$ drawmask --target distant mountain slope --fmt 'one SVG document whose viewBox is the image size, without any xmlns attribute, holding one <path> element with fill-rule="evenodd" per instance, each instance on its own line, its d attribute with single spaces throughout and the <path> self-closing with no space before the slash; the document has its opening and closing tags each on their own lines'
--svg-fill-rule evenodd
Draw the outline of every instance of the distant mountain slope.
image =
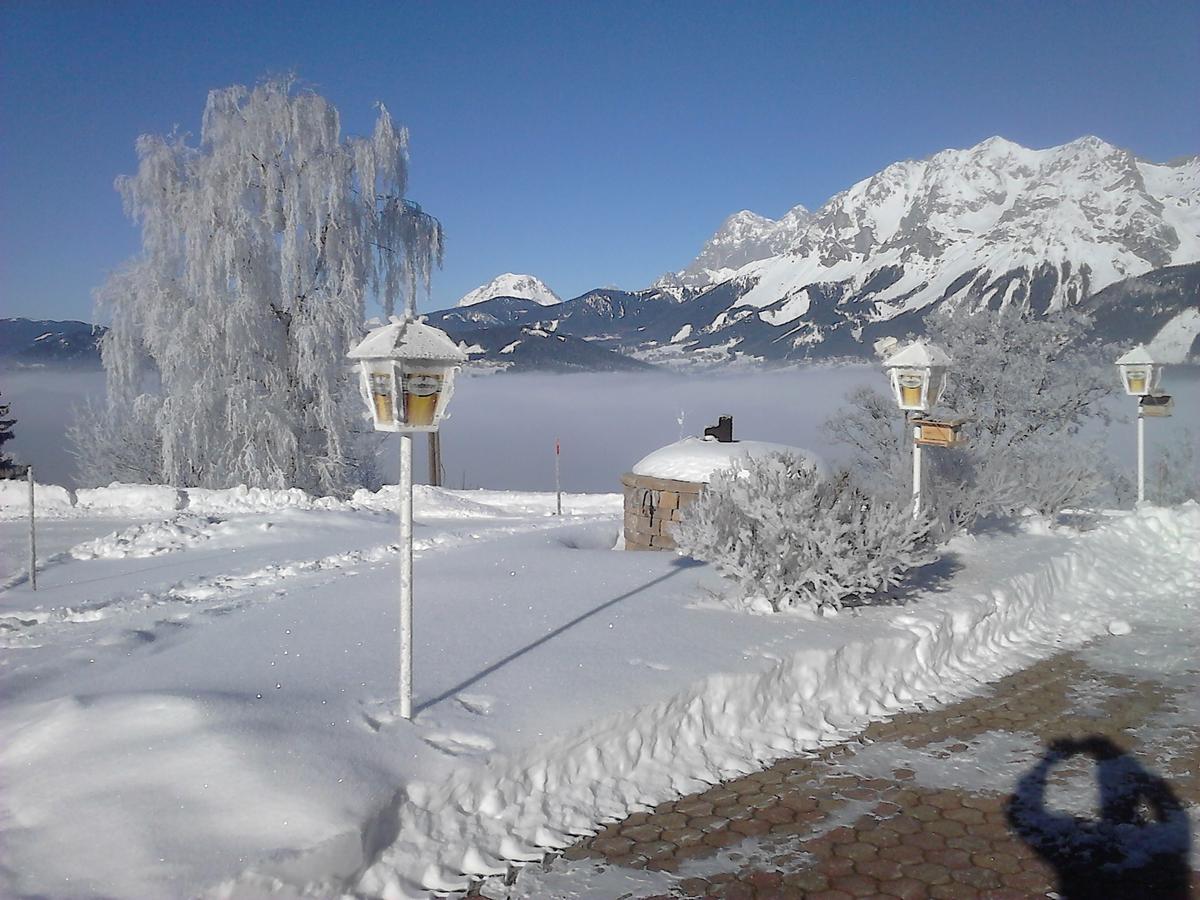
<svg viewBox="0 0 1200 900">
<path fill-rule="evenodd" d="M 0 365 L 14 367 L 52 366 L 94 368 L 100 365 L 99 342 L 106 331 L 103 327 L 77 321 L 33 320 L 21 318 L 0 318 Z"/>
<path fill-rule="evenodd" d="M 451 336 L 467 344 L 473 363 L 483 362 L 512 371 L 589 372 L 645 371 L 654 369 L 654 365 L 621 354 L 573 336 L 533 326 L 514 325 L 456 332 L 450 329 Z"/>
<path fill-rule="evenodd" d="M 1160 360 L 1170 363 L 1191 362 L 1200 363 L 1200 262 L 1186 265 L 1167 267 L 1118 282 L 1096 293 L 1082 304 L 1082 308 L 1094 317 L 1097 333 L 1109 340 L 1147 344 Z"/>
</svg>

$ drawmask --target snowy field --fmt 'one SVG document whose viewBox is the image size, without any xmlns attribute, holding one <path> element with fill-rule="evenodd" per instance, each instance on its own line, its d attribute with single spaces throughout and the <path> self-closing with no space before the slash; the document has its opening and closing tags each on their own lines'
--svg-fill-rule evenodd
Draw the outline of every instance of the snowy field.
<svg viewBox="0 0 1200 900">
<path fill-rule="evenodd" d="M 44 491 L 41 545 L 47 562 L 35 594 L 21 574 L 21 494 L 0 495 L 3 572 L 0 596 L 0 780 L 0 842 L 5 848 L 0 890 L 4 896 L 117 897 L 312 895 L 418 896 L 466 887 L 469 876 L 504 872 L 509 863 L 533 859 L 608 820 L 823 742 L 843 739 L 892 711 L 971 692 L 988 680 L 1126 622 L 1136 634 L 1150 615 L 1166 643 L 1191 640 L 1200 603 L 1200 506 L 1109 515 L 1069 527 L 1031 519 L 1015 531 L 959 540 L 895 605 L 817 619 L 747 615 L 722 604 L 712 571 L 667 554 L 617 552 L 618 495 L 569 495 L 562 519 L 551 515 L 553 494 L 417 489 L 416 718 L 410 723 L 396 718 L 397 619 L 394 490 L 338 502 L 286 492 L 114 488 L 80 492 L 75 507 L 53 488 Z"/>
</svg>

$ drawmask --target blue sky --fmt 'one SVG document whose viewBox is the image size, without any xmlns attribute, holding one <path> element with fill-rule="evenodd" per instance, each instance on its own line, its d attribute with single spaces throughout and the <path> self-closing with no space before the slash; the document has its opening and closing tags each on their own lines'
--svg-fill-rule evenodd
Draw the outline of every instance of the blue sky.
<svg viewBox="0 0 1200 900">
<path fill-rule="evenodd" d="M 643 287 L 663 271 L 684 266 L 726 215 L 745 207 L 776 218 L 797 202 L 812 207 L 896 159 L 917 158 L 998 134 L 1030 146 L 1052 146 L 1090 132 L 1159 162 L 1200 151 L 1200 3 L 1167 3 L 449 3 L 7 2 L 0 14 L 0 315 L 91 319 L 91 290 L 138 248 L 138 233 L 124 216 L 112 179 L 135 169 L 136 136 L 181 127 L 196 134 L 207 90 L 290 70 L 338 106 L 346 132 L 368 131 L 379 100 L 411 131 L 411 196 L 442 220 L 448 235 L 447 259 L 426 308 L 440 308 L 502 271 L 535 273 L 566 298 L 598 286 Z"/>
</svg>

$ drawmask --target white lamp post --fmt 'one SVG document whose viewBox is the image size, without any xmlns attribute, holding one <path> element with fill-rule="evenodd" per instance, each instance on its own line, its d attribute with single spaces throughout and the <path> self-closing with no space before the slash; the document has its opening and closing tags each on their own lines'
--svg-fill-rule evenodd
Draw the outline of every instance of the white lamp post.
<svg viewBox="0 0 1200 900">
<path fill-rule="evenodd" d="M 405 719 L 411 719 L 413 670 L 412 537 L 412 432 L 436 432 L 453 392 L 455 375 L 467 356 L 445 332 L 410 317 L 400 319 L 393 317 L 389 324 L 372 331 L 347 356 L 359 361 L 362 392 L 377 430 L 398 432 L 400 436 L 400 517 L 401 525 L 400 628 L 401 635 L 400 712 Z"/>
<path fill-rule="evenodd" d="M 884 359 L 883 365 L 889 376 L 895 401 L 912 422 L 913 450 L 913 516 L 919 518 L 921 505 L 921 447 L 923 443 L 936 443 L 942 446 L 957 446 L 959 442 L 959 428 L 962 423 L 958 420 L 934 423 L 924 416 L 938 404 L 945 387 L 948 368 L 952 361 L 946 352 L 936 345 L 919 339 Z M 925 439 L 922 431 L 924 426 L 936 426 L 945 436 L 944 440 Z"/>
<path fill-rule="evenodd" d="M 1126 393 L 1139 398 L 1137 422 L 1137 499 L 1140 504 L 1145 498 L 1144 461 L 1145 454 L 1144 421 L 1146 416 L 1168 416 L 1171 410 L 1171 397 L 1159 393 L 1158 389 L 1162 374 L 1162 364 L 1155 362 L 1148 350 L 1141 344 L 1119 357 L 1116 361 Z"/>
</svg>

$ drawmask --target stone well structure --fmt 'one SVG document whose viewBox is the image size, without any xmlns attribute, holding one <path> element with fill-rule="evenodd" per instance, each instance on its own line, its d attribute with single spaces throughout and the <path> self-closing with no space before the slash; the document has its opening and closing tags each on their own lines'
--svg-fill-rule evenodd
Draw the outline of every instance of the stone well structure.
<svg viewBox="0 0 1200 900">
<path fill-rule="evenodd" d="M 696 500 L 704 486 L 702 482 L 684 481 L 630 473 L 621 477 L 624 494 L 624 536 L 626 550 L 653 550 L 674 549 L 676 545 L 671 532 L 673 525 L 681 520 L 683 510 Z"/>
<path fill-rule="evenodd" d="M 687 508 L 697 500 L 715 471 L 732 466 L 748 458 L 774 453 L 785 453 L 804 461 L 820 473 L 825 469 L 819 459 L 804 449 L 785 445 L 754 441 L 734 441 L 732 434 L 732 417 L 722 416 L 717 426 L 705 429 L 704 438 L 688 437 L 648 454 L 621 478 L 624 496 L 624 542 L 627 550 L 668 550 L 677 548 L 673 533 L 674 527 L 687 514 Z"/>
</svg>

